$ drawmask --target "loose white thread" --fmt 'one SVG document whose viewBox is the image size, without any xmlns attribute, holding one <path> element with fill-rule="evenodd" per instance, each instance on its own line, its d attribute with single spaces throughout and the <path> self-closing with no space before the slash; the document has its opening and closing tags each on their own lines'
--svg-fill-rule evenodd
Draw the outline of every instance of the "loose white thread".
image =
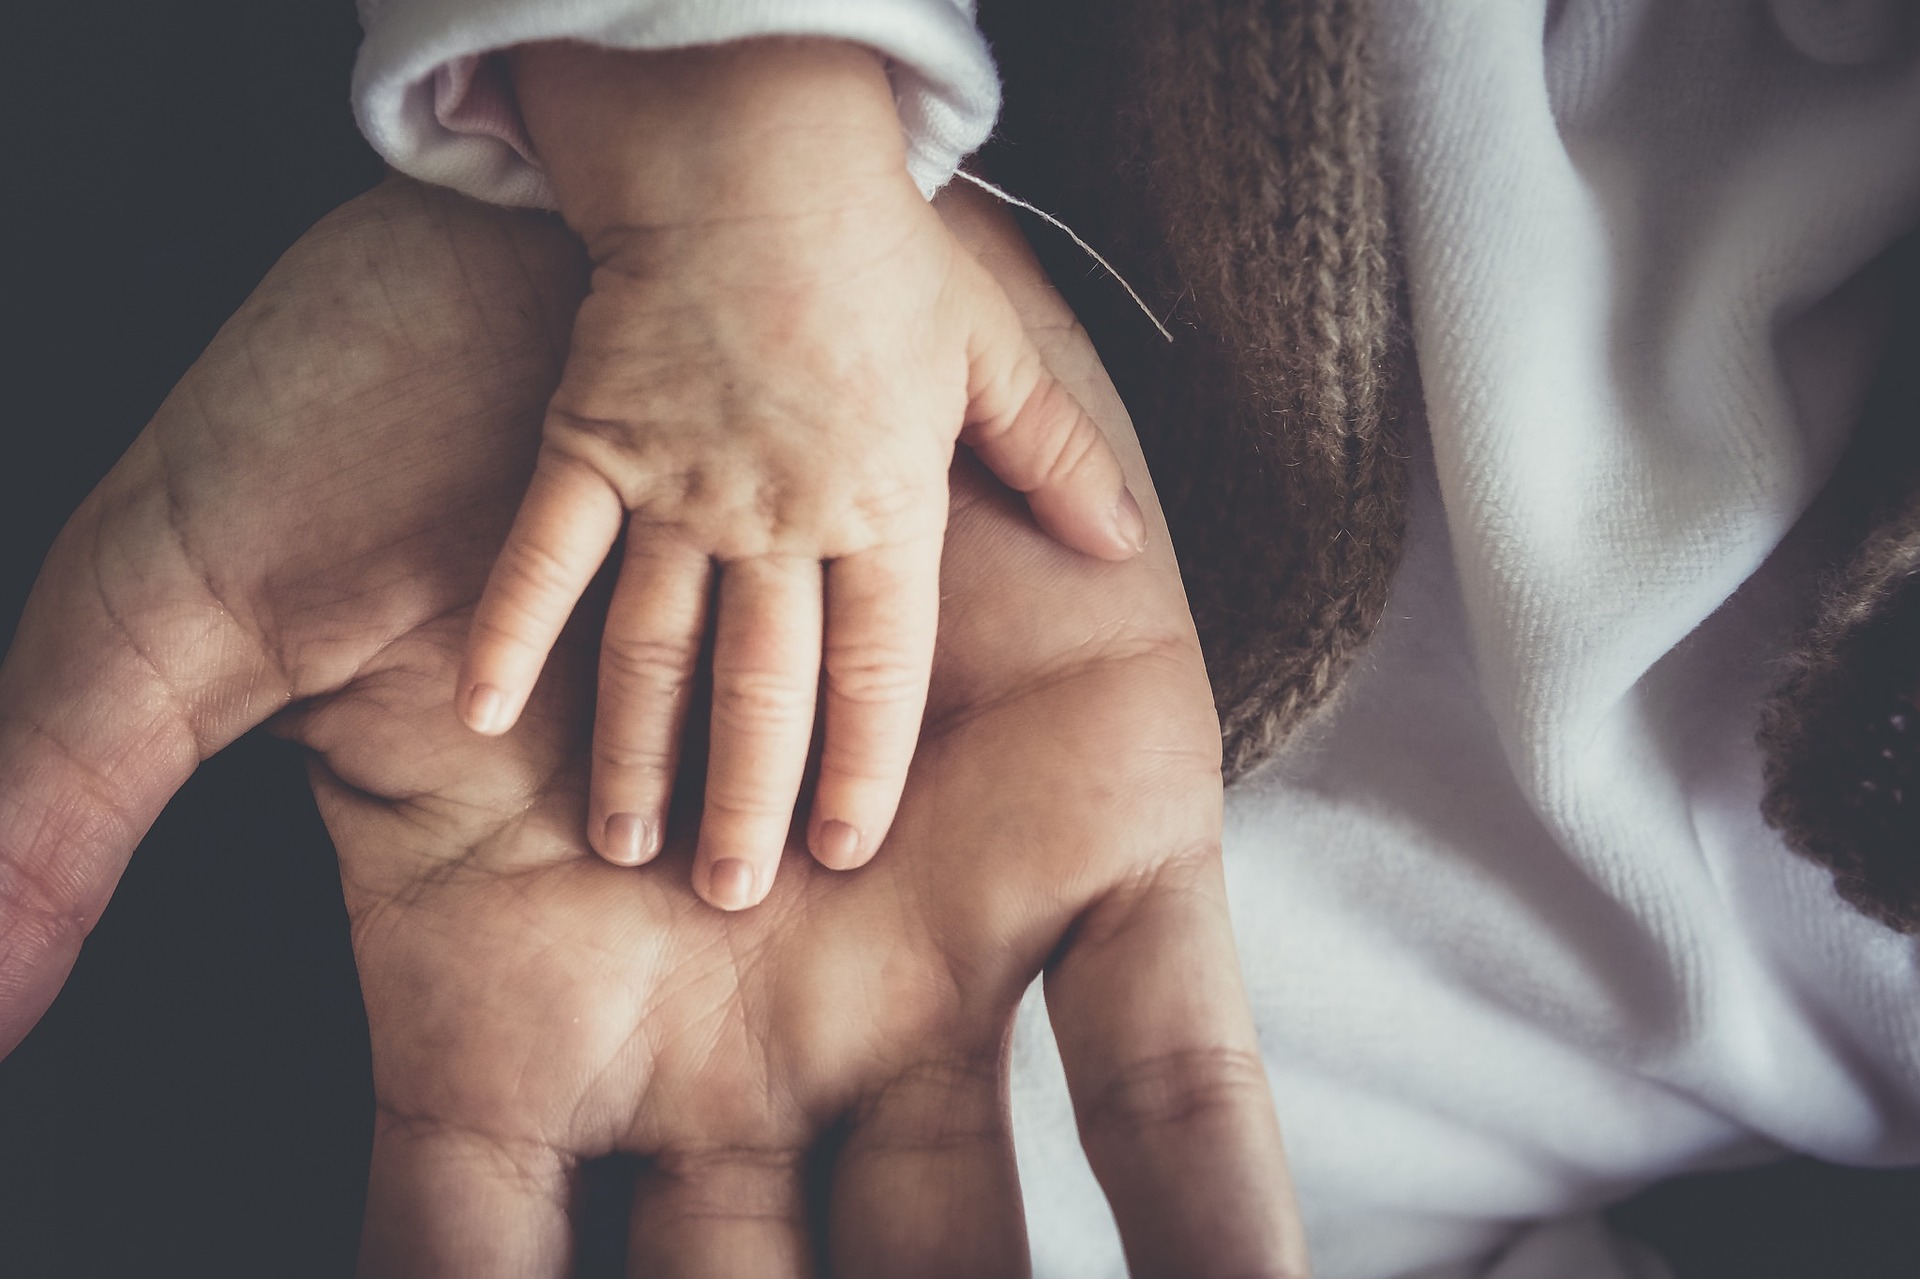
<svg viewBox="0 0 1920 1279">
<path fill-rule="evenodd" d="M 1175 341 L 1172 334 L 1125 278 L 1090 244 L 1063 221 L 1042 209 L 964 170 L 957 170 L 955 175 L 1002 201 L 1031 213 L 1063 232 L 1115 280 L 1124 290 L 1163 338 L 1169 343 Z"/>
</svg>

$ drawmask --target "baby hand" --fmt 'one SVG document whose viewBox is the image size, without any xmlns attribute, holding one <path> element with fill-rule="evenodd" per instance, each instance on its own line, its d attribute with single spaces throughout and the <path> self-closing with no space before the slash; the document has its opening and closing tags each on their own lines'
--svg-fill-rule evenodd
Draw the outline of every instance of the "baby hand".
<svg viewBox="0 0 1920 1279">
<path fill-rule="evenodd" d="M 568 614 L 625 527 L 626 545 L 603 637 L 589 809 L 589 841 L 609 861 L 637 865 L 658 850 L 696 665 L 709 624 L 714 632 L 711 745 L 693 882 L 711 904 L 737 910 L 765 897 L 791 826 L 819 707 L 825 727 L 806 844 L 830 868 L 862 865 L 887 835 L 919 732 L 934 647 L 949 467 L 956 438 L 1027 499 L 1038 523 L 1062 543 L 1102 558 L 1125 559 L 1144 545 L 1144 523 L 1104 437 L 1045 369 L 998 285 L 951 236 L 907 176 L 897 115 L 878 58 L 858 46 L 812 41 L 762 41 L 662 54 L 610 53 L 573 45 L 518 50 L 512 67 L 524 114 L 568 220 L 587 242 L 595 272 L 548 415 L 535 476 L 477 609 L 458 692 L 463 719 L 481 733 L 513 725 Z"/>
</svg>

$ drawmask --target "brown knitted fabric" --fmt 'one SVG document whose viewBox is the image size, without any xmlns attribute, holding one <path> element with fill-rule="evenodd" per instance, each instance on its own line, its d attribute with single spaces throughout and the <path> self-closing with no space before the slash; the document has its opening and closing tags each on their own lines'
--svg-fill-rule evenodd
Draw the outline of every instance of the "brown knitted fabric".
<svg viewBox="0 0 1920 1279">
<path fill-rule="evenodd" d="M 1040 229 L 1035 242 L 1094 339 L 1135 419 L 1170 522 L 1222 718 L 1227 779 L 1233 780 L 1276 750 L 1288 729 L 1326 700 L 1379 617 L 1402 537 L 1405 470 L 1402 423 L 1417 401 L 1390 243 L 1377 107 L 1367 52 L 1367 0 L 986 0 L 981 16 L 1006 80 L 1006 111 L 982 166 L 994 180 L 1062 217 L 1105 251 L 1168 320 L 1177 341 L 1166 345 L 1119 290 L 1058 237 Z"/>
<path fill-rule="evenodd" d="M 1838 893 L 1863 912 L 1904 933 L 1920 933 L 1920 708 L 1913 695 L 1920 682 L 1920 488 L 1903 519 L 1870 540 L 1830 597 L 1809 639 L 1796 655 L 1794 675 L 1765 714 L 1761 740 L 1768 753 L 1766 815 L 1798 852 L 1831 870 Z"/>
<path fill-rule="evenodd" d="M 1791 659 L 1789 676 L 1764 709 L 1759 739 L 1767 757 L 1764 813 L 1798 852 L 1832 871 L 1838 893 L 1863 912 L 1904 933 L 1920 933 L 1920 708 L 1913 699 L 1920 690 L 1920 239 L 1912 239 L 1883 264 L 1906 302 L 1860 428 L 1822 504 L 1852 514 L 1843 536 L 1860 547 L 1825 591 L 1812 626 Z"/>
</svg>

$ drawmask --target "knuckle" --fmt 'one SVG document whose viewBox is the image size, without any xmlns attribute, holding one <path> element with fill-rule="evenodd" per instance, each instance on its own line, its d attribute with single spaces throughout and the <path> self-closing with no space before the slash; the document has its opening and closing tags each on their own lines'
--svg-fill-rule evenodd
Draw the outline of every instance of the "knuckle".
<svg viewBox="0 0 1920 1279">
<path fill-rule="evenodd" d="M 665 1196 L 672 1212 L 683 1219 L 697 1220 L 708 1227 L 725 1229 L 770 1224 L 783 1227 L 794 1219 L 795 1199 L 807 1151 L 781 1145 L 722 1145 L 674 1145 L 656 1155 L 651 1169 L 659 1193 Z"/>
<path fill-rule="evenodd" d="M 634 688 L 672 691 L 686 682 L 692 674 L 694 651 L 689 645 L 648 637 L 609 633 L 603 637 L 600 658 L 602 680 L 624 689 Z"/>
<path fill-rule="evenodd" d="M 859 1107 L 855 1123 L 864 1127 L 866 1149 L 899 1153 L 951 1153 L 996 1146 L 1002 1139 L 1001 1115 L 996 1101 L 1001 1067 L 997 1055 L 973 1054 L 962 1057 L 922 1063 L 907 1069 Z M 919 1104 L 932 1098 L 940 1100 L 938 1105 Z M 873 1122 L 884 1115 L 885 1124 Z"/>
<path fill-rule="evenodd" d="M 1041 375 L 1029 394 L 1023 407 L 1023 414 L 1033 429 L 1044 436 L 1056 438 L 1079 433 L 1076 429 L 1082 421 L 1082 414 L 1078 403 L 1063 383 L 1048 375 Z"/>
<path fill-rule="evenodd" d="M 993 377 L 975 398 L 979 420 L 975 428 L 979 441 L 991 442 L 1013 434 L 1024 426 L 1036 395 L 1044 395 L 1053 381 L 1046 374 L 1037 353 L 1030 348 L 1021 352 Z"/>
<path fill-rule="evenodd" d="M 573 385 L 564 387 L 549 403 L 543 430 L 545 438 L 538 465 L 556 472 L 578 469 L 592 470 L 592 466 L 563 447 L 574 443 L 573 437 L 595 440 L 623 441 L 634 433 L 634 424 L 624 416 L 593 411 L 601 406 L 596 401 L 613 397 L 596 394 L 591 384 L 596 380 L 592 371 L 582 376 L 576 374 Z M 577 372 L 569 367 L 570 375 Z"/>
<path fill-rule="evenodd" d="M 788 728 L 812 720 L 813 689 L 786 675 L 754 671 L 736 671 L 715 680 L 713 696 L 713 719 L 716 729 L 755 731 L 771 728 Z"/>
<path fill-rule="evenodd" d="M 706 818 L 721 818 L 729 823 L 728 844 L 734 851 L 752 852 L 756 843 L 771 840 L 776 851 L 781 836 L 772 833 L 776 827 L 783 832 L 792 814 L 793 798 L 742 783 L 738 785 L 716 784 L 710 781 L 704 804 Z"/>
<path fill-rule="evenodd" d="M 830 734 L 820 754 L 820 788 L 834 792 L 839 803 L 864 809 L 875 805 L 871 788 L 885 786 L 891 789 L 896 803 L 907 769 L 906 753 L 879 749 L 868 739 L 856 746 L 846 744 Z M 857 788 L 848 792 L 849 783 Z"/>
<path fill-rule="evenodd" d="M 39 956 L 62 953 L 77 948 L 93 927 L 97 914 L 61 890 L 53 875 L 23 859 L 0 854 L 0 968 L 10 967 L 17 957 L 30 963 Z"/>
<path fill-rule="evenodd" d="M 1249 1104 L 1264 1105 L 1269 1092 L 1264 1067 L 1258 1053 L 1222 1047 L 1184 1050 L 1145 1058 L 1117 1074 L 1091 1097 L 1081 1113 L 1080 1126 L 1091 1136 L 1128 1136 L 1163 1127 L 1185 1125 L 1214 1116 L 1230 1116 L 1243 1111 Z"/>
<path fill-rule="evenodd" d="M 634 450 L 629 425 L 560 411 L 557 422 L 554 410 L 550 409 L 528 493 L 562 500 L 566 506 L 576 507 L 607 500 L 620 500 L 617 480 L 626 468 L 616 465 L 621 456 Z"/>
<path fill-rule="evenodd" d="M 1105 449 L 1104 442 L 1075 411 L 1075 416 L 1054 432 L 1049 443 L 1050 456 L 1045 459 L 1041 471 L 1041 484 L 1048 485 L 1063 483 L 1094 466 L 1102 459 Z"/>
<path fill-rule="evenodd" d="M 980 431 L 975 445 L 1000 440 L 1017 443 L 1014 462 L 1022 476 L 1013 483 L 1025 491 L 1060 483 L 1085 468 L 1097 467 L 1108 451 L 1104 438 L 1064 384 L 1039 370 L 1023 395 L 1011 402 L 1002 420 L 987 423 Z"/>
<path fill-rule="evenodd" d="M 500 583 L 512 593 L 507 598 L 522 612 L 530 612 L 533 607 L 570 594 L 571 575 L 565 563 L 552 551 L 540 543 L 529 539 L 515 539 L 499 560 Z"/>
<path fill-rule="evenodd" d="M 930 517 L 945 518 L 947 469 L 944 465 L 929 468 L 938 478 L 937 484 L 911 482 L 885 482 L 856 494 L 852 503 L 862 523 L 870 529 L 896 530 L 904 528 L 924 527 Z"/>
<path fill-rule="evenodd" d="M 539 635 L 540 628 L 531 612 L 517 610 L 504 617 L 481 613 L 473 622 L 470 644 L 475 650 L 486 649 L 496 661 L 505 652 L 519 653 L 537 657 L 545 651 Z"/>
<path fill-rule="evenodd" d="M 834 698 L 863 707 L 885 707 L 917 704 L 924 698 L 928 675 L 927 663 L 914 661 L 904 653 L 875 646 L 862 645 L 827 649 L 824 665 L 827 689 Z"/>
<path fill-rule="evenodd" d="M 672 770 L 672 757 L 662 749 L 620 741 L 596 739 L 591 756 L 596 774 L 611 772 L 618 774 L 623 781 L 665 784 L 669 780 Z"/>
</svg>

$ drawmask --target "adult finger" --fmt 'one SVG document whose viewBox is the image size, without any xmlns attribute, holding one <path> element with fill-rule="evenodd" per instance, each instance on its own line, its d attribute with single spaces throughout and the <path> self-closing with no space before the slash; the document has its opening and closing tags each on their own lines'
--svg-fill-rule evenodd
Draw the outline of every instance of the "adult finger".
<svg viewBox="0 0 1920 1279">
<path fill-rule="evenodd" d="M 964 1060 L 927 1063 L 907 1071 L 884 1088 L 854 1119 L 835 1162 L 829 1207 L 828 1250 L 835 1276 L 1017 1276 L 1029 1269 L 1024 1220 L 1011 1141 L 1000 1056 L 997 1051 Z"/>
<path fill-rule="evenodd" d="M 960 437 L 1005 484 L 1025 494 L 1036 522 L 1056 540 L 1093 556 L 1111 560 L 1127 560 L 1145 548 L 1146 527 L 1141 508 L 1127 487 L 1122 468 L 1103 432 L 1069 391 L 1048 370 L 1010 303 L 983 271 L 982 286 L 998 295 L 988 306 L 988 318 L 976 332 L 970 357 L 969 416 Z"/>
<path fill-rule="evenodd" d="M 628 1274 L 649 1279 L 731 1279 L 735 1276 L 798 1277 L 813 1274 L 813 1248 L 808 1231 L 803 1158 L 801 1151 L 732 1149 L 684 1151 L 661 1155 L 636 1185 L 628 1257 Z"/>
<path fill-rule="evenodd" d="M 1084 914 L 1071 944 L 1047 973 L 1047 998 L 1086 1153 L 1115 1213 L 1132 1273 L 1139 1276 L 1304 1276 L 1305 1252 L 1270 1094 L 1242 988 L 1217 857 L 1196 857 L 1168 863 L 1155 876 L 1115 891 Z"/>
<path fill-rule="evenodd" d="M 567 1274 L 571 1249 L 568 1163 L 545 1146 L 497 1141 L 474 1131 L 382 1113 L 377 1120 L 358 1270 L 362 1279 L 536 1279 Z"/>
<path fill-rule="evenodd" d="M 694 867 L 694 887 L 711 905 L 738 910 L 761 901 L 769 890 L 792 823 L 813 728 L 822 646 L 822 571 L 819 561 L 804 557 L 766 556 L 732 562 L 722 569 L 713 661 L 713 700 L 706 793 Z"/>
<path fill-rule="evenodd" d="M 601 647 L 592 764 L 589 834 L 593 846 L 609 861 L 630 866 L 648 860 L 659 850 L 693 678 L 705 629 L 711 565 L 705 552 L 635 529 L 630 533 L 622 569 L 610 604 Z"/>
<path fill-rule="evenodd" d="M 279 709 L 292 691 L 262 645 L 235 620 L 239 612 L 216 597 L 169 529 L 165 487 L 147 475 L 155 446 L 145 436 L 69 523 L 48 555 L 0 670 L 0 1057 L 22 1039 L 57 993 L 132 852 L 164 805 L 203 759 Z"/>
<path fill-rule="evenodd" d="M 809 829 L 808 846 L 821 864 L 843 870 L 866 863 L 883 842 L 900 800 L 925 709 L 939 607 L 939 539 L 926 539 L 901 545 L 883 546 L 833 561 L 827 568 L 823 674 L 824 740 Z"/>
<path fill-rule="evenodd" d="M 507 731 L 517 721 L 550 651 L 577 603 L 617 538 L 626 512 L 618 495 L 602 476 L 585 464 L 543 446 L 531 482 L 476 608 L 455 697 L 462 721 L 476 731 L 493 735 Z"/>
</svg>

